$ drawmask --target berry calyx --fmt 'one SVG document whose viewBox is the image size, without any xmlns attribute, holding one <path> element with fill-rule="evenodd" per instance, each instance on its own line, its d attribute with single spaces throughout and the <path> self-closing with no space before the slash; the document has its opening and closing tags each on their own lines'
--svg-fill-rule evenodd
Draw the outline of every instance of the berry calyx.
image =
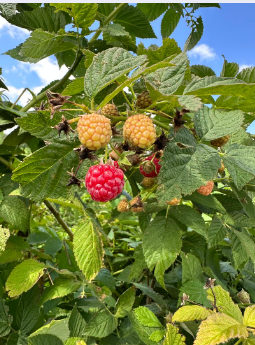
<svg viewBox="0 0 255 345">
<path fill-rule="evenodd" d="M 143 114 L 137 114 L 139 115 L 134 115 L 128 118 L 125 123 L 123 127 L 123 135 L 125 140 L 130 144 L 136 146 L 140 148 L 145 149 L 149 147 L 155 142 L 156 138 L 156 131 L 153 124 L 152 120 L 147 116 Z"/>
<path fill-rule="evenodd" d="M 207 196 L 210 194 L 211 194 L 212 191 L 214 186 L 214 182 L 212 181 L 210 181 L 205 184 L 207 185 L 202 186 L 197 189 L 197 192 L 202 195 Z"/>
<path fill-rule="evenodd" d="M 78 122 L 77 129 L 81 143 L 90 150 L 97 150 L 101 148 L 106 146 L 110 141 L 112 133 L 110 120 L 103 115 L 95 114 L 89 114 L 81 116 Z"/>
<path fill-rule="evenodd" d="M 137 96 L 136 107 L 141 108 L 139 109 L 143 109 L 149 107 L 153 102 L 150 96 L 148 91 L 145 91 L 143 92 Z"/>
<path fill-rule="evenodd" d="M 167 205 L 174 206 L 179 204 L 181 200 L 182 199 L 175 198 L 170 201 L 167 201 Z"/>
<path fill-rule="evenodd" d="M 161 168 L 161 166 L 159 163 L 160 159 L 158 158 L 156 158 L 155 154 L 153 154 L 145 159 L 144 161 L 140 166 L 140 172 L 146 177 L 155 177 L 158 175 Z"/>
<path fill-rule="evenodd" d="M 225 168 L 225 166 L 223 162 L 221 162 L 221 166 L 222 167 L 218 168 L 218 172 L 221 174 L 224 172 Z"/>
<path fill-rule="evenodd" d="M 105 202 L 111 200 L 115 198 L 122 192 L 124 185 L 124 175 L 121 169 L 109 164 L 101 164 L 90 167 L 85 178 L 85 184 L 87 189 L 93 200 L 101 202 Z"/>
<path fill-rule="evenodd" d="M 120 201 L 117 207 L 117 210 L 122 213 L 122 212 L 126 212 L 128 211 L 130 206 L 129 205 L 128 201 L 125 199 L 124 199 Z"/>
<path fill-rule="evenodd" d="M 115 104 L 109 104 L 111 103 L 107 104 L 101 109 L 101 111 L 103 115 L 114 116 L 119 116 L 119 113 L 117 107 L 116 108 Z"/>
<path fill-rule="evenodd" d="M 227 135 L 222 137 L 211 141 L 211 145 L 215 147 L 221 147 L 225 145 L 229 140 L 230 139 L 230 135 Z"/>
<path fill-rule="evenodd" d="M 144 188 L 148 188 L 152 187 L 155 183 L 155 178 L 149 177 L 144 177 L 141 183 L 141 184 Z"/>
<path fill-rule="evenodd" d="M 143 211 L 144 209 L 144 205 L 140 196 L 138 196 L 136 197 L 130 201 L 131 209 L 134 212 L 138 213 Z"/>
</svg>

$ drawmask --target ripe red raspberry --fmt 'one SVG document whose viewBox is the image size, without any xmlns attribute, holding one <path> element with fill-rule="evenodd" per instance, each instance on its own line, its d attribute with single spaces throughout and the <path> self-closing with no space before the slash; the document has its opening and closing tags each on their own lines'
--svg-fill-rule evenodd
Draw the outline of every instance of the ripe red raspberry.
<svg viewBox="0 0 255 345">
<path fill-rule="evenodd" d="M 210 194 L 211 194 L 212 191 L 214 186 L 214 182 L 212 181 L 210 181 L 205 184 L 207 185 L 202 186 L 197 189 L 197 192 L 202 195 L 207 196 Z"/>
<path fill-rule="evenodd" d="M 167 201 L 167 205 L 174 206 L 179 204 L 181 200 L 182 199 L 175 198 L 170 201 Z"/>
<path fill-rule="evenodd" d="M 89 193 L 94 201 L 105 202 L 111 200 L 115 198 L 122 192 L 124 185 L 124 175 L 121 169 L 115 167 L 115 166 L 107 164 L 101 164 L 90 167 L 87 174 L 85 178 L 85 184 Z"/>
<path fill-rule="evenodd" d="M 143 114 L 137 114 L 139 115 L 134 115 L 128 118 L 125 123 L 123 127 L 123 135 L 125 140 L 130 144 L 136 146 L 140 148 L 145 149 L 149 147 L 155 142 L 156 138 L 156 131 L 152 121 L 149 117 Z"/>
<path fill-rule="evenodd" d="M 158 175 L 161 168 L 161 166 L 159 163 L 160 160 L 154 156 L 156 155 L 154 154 L 145 159 L 143 164 L 140 165 L 140 172 L 146 177 L 155 177 Z"/>
<path fill-rule="evenodd" d="M 87 148 L 91 150 L 97 150 L 101 148 L 106 146 L 110 141 L 112 133 L 110 120 L 103 115 L 95 114 L 86 114 L 88 115 L 81 116 L 78 122 L 77 129 L 81 143 Z"/>
<path fill-rule="evenodd" d="M 148 91 L 145 91 L 143 92 L 137 96 L 136 107 L 141 108 L 139 109 L 143 109 L 149 107 L 153 102 L 150 96 Z"/>
<path fill-rule="evenodd" d="M 230 135 L 227 135 L 225 136 L 211 141 L 211 145 L 215 147 L 221 147 L 225 145 L 229 140 L 230 139 Z"/>
<path fill-rule="evenodd" d="M 113 104 L 106 104 L 102 109 L 101 111 L 103 115 L 114 116 L 119 116 L 119 113 L 117 107 Z"/>
</svg>

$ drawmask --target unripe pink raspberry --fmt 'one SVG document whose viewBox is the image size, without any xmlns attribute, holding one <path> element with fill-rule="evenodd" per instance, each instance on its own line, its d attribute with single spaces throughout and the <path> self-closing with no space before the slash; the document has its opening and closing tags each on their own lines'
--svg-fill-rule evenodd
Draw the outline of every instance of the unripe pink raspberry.
<svg viewBox="0 0 255 345">
<path fill-rule="evenodd" d="M 94 201 L 105 202 L 111 200 L 115 198 L 122 192 L 124 185 L 124 175 L 122 170 L 112 165 L 106 164 L 93 165 L 95 166 L 90 167 L 85 178 L 85 184 L 89 193 Z"/>
<path fill-rule="evenodd" d="M 145 162 L 140 165 L 140 172 L 146 177 L 155 177 L 158 175 L 161 168 L 161 166 L 159 163 L 160 160 L 154 156 L 156 155 L 154 154 L 152 155 L 147 157 L 144 161 Z"/>
<path fill-rule="evenodd" d="M 197 189 L 197 192 L 202 195 L 207 196 L 210 194 L 211 194 L 212 191 L 214 186 L 214 182 L 212 181 L 210 181 L 205 184 L 207 185 L 202 186 Z"/>
</svg>

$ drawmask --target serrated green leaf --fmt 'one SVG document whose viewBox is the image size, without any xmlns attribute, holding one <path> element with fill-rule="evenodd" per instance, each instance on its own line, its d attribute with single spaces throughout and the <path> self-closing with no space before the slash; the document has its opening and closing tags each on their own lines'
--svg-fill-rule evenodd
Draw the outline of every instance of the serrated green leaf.
<svg viewBox="0 0 255 345">
<path fill-rule="evenodd" d="M 242 232 L 232 229 L 230 236 L 232 242 L 232 249 L 234 261 L 236 262 L 237 267 L 243 262 L 244 262 L 250 258 L 254 261 L 255 261 L 255 244 L 253 239 L 246 230 L 242 229 L 244 230 Z"/>
<path fill-rule="evenodd" d="M 32 32 L 30 37 L 23 43 L 18 54 L 26 57 L 26 61 L 33 62 L 37 62 L 44 58 L 59 52 L 75 48 L 75 46 L 71 41 L 63 40 L 69 35 L 66 33 L 60 33 L 58 34 L 45 31 L 41 29 L 37 29 Z M 73 36 L 69 34 L 70 38 Z"/>
<path fill-rule="evenodd" d="M 50 237 L 46 242 L 44 248 L 44 252 L 49 255 L 51 255 L 54 259 L 56 254 L 62 247 L 63 245 L 63 243 L 59 238 L 55 237 Z"/>
<path fill-rule="evenodd" d="M 209 315 L 213 313 L 212 311 L 201 306 L 193 305 L 187 305 L 189 306 L 184 306 L 178 309 L 174 314 L 172 318 L 172 322 L 184 322 L 198 320 L 202 320 L 206 319 Z"/>
<path fill-rule="evenodd" d="M 166 308 L 166 304 L 163 299 L 163 296 L 157 293 L 151 288 L 143 284 L 135 283 L 134 284 L 135 286 L 142 291 L 153 300 L 154 300 L 157 305 L 161 308 L 163 309 Z"/>
<path fill-rule="evenodd" d="M 164 330 L 158 330 L 154 332 L 150 335 L 149 339 L 153 341 L 158 343 L 159 342 L 162 340 L 165 335 L 166 331 Z"/>
<path fill-rule="evenodd" d="M 126 4 L 117 15 L 113 18 L 114 23 L 118 23 L 122 25 L 130 34 L 135 36 L 139 38 L 156 38 L 155 34 L 145 14 L 137 7 L 136 7 Z"/>
<path fill-rule="evenodd" d="M 151 340 L 150 339 L 151 334 L 153 334 L 157 329 L 153 327 L 147 327 L 142 325 L 138 320 L 134 312 L 129 312 L 128 315 L 130 321 L 140 339 L 147 345 L 155 345 L 155 342 Z"/>
<path fill-rule="evenodd" d="M 66 341 L 70 334 L 70 332 L 68 326 L 68 318 L 64 318 L 66 319 L 58 320 L 53 320 L 49 323 L 38 329 L 28 337 L 29 341 L 36 345 L 52 344 L 55 345 L 55 341 L 57 341 L 56 345 L 61 344 L 62 344 Z M 58 339 L 54 339 L 54 342 L 48 341 L 50 342 L 46 343 L 46 339 L 50 340 L 51 339 L 46 336 L 53 336 Z"/>
<path fill-rule="evenodd" d="M 207 141 L 219 138 L 224 136 L 235 132 L 239 130 L 242 124 L 243 120 L 243 115 L 242 111 L 232 111 L 226 112 L 212 109 L 205 106 L 194 114 L 194 119 L 195 129 L 196 133 L 201 140 Z"/>
<path fill-rule="evenodd" d="M 0 297 L 0 336 L 3 337 L 7 335 L 8 335 L 11 330 L 11 324 L 13 319 L 12 316 L 8 315 L 7 309 L 1 296 Z"/>
<path fill-rule="evenodd" d="M 223 313 L 235 319 L 240 323 L 242 324 L 243 320 L 242 314 L 240 309 L 237 304 L 234 303 L 230 296 L 229 292 L 225 291 L 221 286 L 217 286 L 212 288 L 216 299 L 216 305 L 220 313 Z M 207 291 L 207 297 L 210 301 L 214 303 L 214 297 L 212 292 L 210 288 Z"/>
<path fill-rule="evenodd" d="M 143 326 L 159 328 L 163 327 L 159 320 L 158 319 L 152 311 L 146 307 L 141 306 L 133 310 L 138 320 Z"/>
<path fill-rule="evenodd" d="M 248 338 L 248 332 L 245 326 L 241 324 L 235 319 L 227 315 L 219 313 L 215 313 L 217 314 L 210 315 L 206 320 L 202 321 L 201 325 L 200 325 L 194 345 L 216 345 L 225 342 L 230 339 L 237 338 Z"/>
<path fill-rule="evenodd" d="M 86 326 L 86 322 L 85 320 L 79 312 L 77 308 L 77 306 L 75 306 L 71 313 L 70 317 L 69 318 L 69 322 L 70 336 L 73 337 L 77 337 L 82 336 L 85 330 Z"/>
<path fill-rule="evenodd" d="M 59 278 L 54 281 L 54 285 L 49 286 L 51 287 L 46 288 L 42 296 L 41 304 L 43 304 L 49 300 L 55 299 L 56 298 L 63 297 L 78 290 L 81 285 L 81 282 L 70 279 L 65 279 Z"/>
<path fill-rule="evenodd" d="M 206 291 L 204 288 L 204 283 L 198 280 L 195 279 L 191 281 L 187 281 L 185 284 L 184 283 L 180 289 L 180 297 L 184 293 L 189 296 L 189 298 L 190 300 L 198 303 L 203 305 L 207 307 L 209 307 L 211 306 L 207 299 L 207 296 Z"/>
<path fill-rule="evenodd" d="M 255 83 L 255 67 L 248 67 L 250 68 L 246 68 L 239 72 L 236 78 L 241 80 L 247 83 Z"/>
<path fill-rule="evenodd" d="M 68 193 L 67 185 L 69 178 L 67 173 L 70 169 L 70 167 L 77 166 L 78 162 L 78 158 L 76 153 L 72 150 L 76 147 L 79 142 L 56 140 L 55 143 L 45 146 L 26 158 L 24 160 L 14 171 L 12 180 L 17 181 L 23 185 L 22 194 L 27 197 L 30 197 L 35 200 L 43 200 L 48 197 L 56 198 L 60 197 L 65 197 Z"/>
<path fill-rule="evenodd" d="M 6 288 L 9 292 L 9 297 L 14 297 L 18 296 L 24 292 L 28 291 L 40 278 L 43 274 L 44 268 L 44 264 L 37 261 L 33 259 L 27 259 L 18 265 L 13 269 L 6 282 Z"/>
<path fill-rule="evenodd" d="M 161 169 L 158 178 L 160 182 L 157 192 L 157 196 L 160 201 L 164 202 L 172 200 L 174 198 L 181 198 L 182 194 L 187 195 L 192 193 L 198 188 L 214 178 L 220 165 L 220 158 L 216 150 L 206 145 L 197 142 L 189 130 L 183 127 L 178 130 L 174 136 L 172 129 L 170 133 L 170 141 L 167 145 L 164 151 L 164 155 L 161 160 Z"/>
<path fill-rule="evenodd" d="M 238 144 L 231 144 L 226 147 L 226 153 L 223 157 L 223 162 L 228 171 L 233 179 L 234 182 L 238 189 L 240 189 L 248 182 L 254 178 L 255 174 L 255 147 L 251 146 L 246 146 Z"/>
<path fill-rule="evenodd" d="M 204 196 L 196 192 L 189 196 L 189 200 L 190 200 L 195 203 L 202 205 L 210 209 L 215 210 L 224 214 L 226 213 L 226 209 L 223 206 L 217 199 L 216 197 L 212 195 Z"/>
<path fill-rule="evenodd" d="M 56 32 L 62 28 L 64 29 L 67 24 L 70 23 L 71 19 L 70 17 L 66 16 L 63 12 L 55 13 L 53 7 L 39 7 L 31 11 L 26 11 L 17 13 L 9 18 L 8 21 L 12 24 L 26 29 L 32 31 L 36 29 L 41 29 L 45 31 L 52 32 Z"/>
<path fill-rule="evenodd" d="M 173 67 L 169 67 L 161 68 L 149 74 L 145 78 L 147 83 L 151 84 L 151 87 L 159 92 L 164 96 L 168 96 L 174 93 L 179 87 L 182 83 L 184 79 L 187 66 L 187 55 L 184 53 L 182 53 L 170 61 L 172 63 L 177 65 Z"/>
<path fill-rule="evenodd" d="M 94 98 L 102 89 L 121 76 L 127 73 L 145 61 L 146 57 L 142 56 L 135 57 L 130 53 L 124 49 L 115 47 L 106 50 L 101 53 L 97 54 L 94 58 L 92 63 L 87 70 L 84 78 L 85 82 L 84 87 L 85 95 L 90 99 Z"/>
<path fill-rule="evenodd" d="M 167 10 L 163 17 L 161 24 L 161 32 L 162 38 L 168 37 L 173 33 L 179 22 L 181 15 L 178 11 L 177 13 L 173 8 L 171 8 Z"/>
<path fill-rule="evenodd" d="M 254 305 L 246 308 L 244 313 L 243 324 L 248 327 L 255 328 L 255 305 Z"/>
<path fill-rule="evenodd" d="M 61 340 L 61 339 L 54 335 L 50 334 L 40 334 L 32 338 L 29 338 L 29 345 L 45 345 L 49 344 L 54 345 L 64 345 L 64 344 Z"/>
<path fill-rule="evenodd" d="M 191 73 L 192 73 L 201 78 L 208 76 L 214 76 L 216 75 L 214 71 L 209 67 L 204 65 L 192 65 L 191 68 Z"/>
<path fill-rule="evenodd" d="M 155 266 L 155 276 L 159 283 L 164 287 L 164 273 L 167 268 L 173 263 L 181 249 L 181 232 L 179 227 L 174 220 L 165 217 L 158 216 L 151 222 L 147 228 L 144 233 L 143 240 L 143 248 L 145 259 L 150 270 L 153 270 Z"/>
<path fill-rule="evenodd" d="M 223 67 L 221 72 L 220 77 L 235 77 L 237 74 L 239 70 L 239 66 L 238 64 L 233 62 L 231 63 L 230 63 L 226 60 L 224 56 L 223 55 L 224 61 Z"/>
<path fill-rule="evenodd" d="M 92 222 L 88 221 L 75 231 L 74 238 L 74 254 L 78 265 L 84 274 L 87 280 L 91 280 L 96 277 L 97 274 L 102 266 L 103 262 L 102 263 L 103 257 L 103 246 L 100 233 L 97 228 L 93 226 Z"/>
<path fill-rule="evenodd" d="M 111 273 L 108 269 L 102 268 L 101 268 L 99 272 L 95 278 L 95 281 L 99 282 L 100 287 L 101 286 L 105 286 L 111 290 L 112 291 L 114 291 L 116 287 L 115 284 L 115 280 Z"/>
<path fill-rule="evenodd" d="M 156 19 L 167 10 L 168 6 L 168 4 L 164 3 L 138 3 L 137 6 L 146 16 L 149 21 L 153 21 Z"/>
<path fill-rule="evenodd" d="M 99 338 L 102 338 L 107 336 L 113 332 L 116 329 L 117 325 L 117 319 L 107 310 L 101 310 L 91 318 L 91 319 L 87 325 L 85 331 L 85 335 L 92 336 Z"/>
<path fill-rule="evenodd" d="M 189 281 L 197 280 L 202 282 L 203 280 L 203 276 L 201 264 L 197 257 L 196 257 L 192 254 L 188 253 L 187 255 L 182 255 L 182 283 L 184 284 Z"/>
<path fill-rule="evenodd" d="M 185 337 L 179 333 L 179 332 L 178 328 L 171 324 L 167 324 L 167 331 L 166 336 L 164 340 L 163 345 L 185 345 Z"/>
<path fill-rule="evenodd" d="M 9 229 L 5 228 L 3 228 L 0 224 L 0 253 L 1 255 L 4 251 L 6 247 L 6 243 L 9 237 L 10 237 L 10 233 Z"/>
<path fill-rule="evenodd" d="M 220 219 L 216 216 L 214 216 L 211 222 L 208 232 L 208 242 L 209 248 L 213 247 L 219 244 L 225 237 L 227 232 L 224 224 L 221 219 Z"/>
<path fill-rule="evenodd" d="M 81 78 L 77 78 L 69 84 L 67 86 L 62 93 L 62 95 L 68 95 L 72 96 L 80 93 L 83 92 L 84 88 L 84 77 L 79 77 Z"/>
<path fill-rule="evenodd" d="M 11 195 L 13 196 L 8 196 L 4 198 L 3 202 L 0 205 L 0 215 L 4 220 L 10 224 L 16 229 L 25 232 L 28 230 L 29 226 L 29 211 L 25 203 L 20 197 Z"/>
<path fill-rule="evenodd" d="M 130 37 L 129 33 L 126 31 L 124 27 L 119 24 L 109 24 L 105 26 L 104 26 L 102 30 L 104 33 L 104 31 L 106 32 L 111 36 L 119 36 L 123 37 L 124 36 L 128 36 Z"/>
<path fill-rule="evenodd" d="M 1 3 L 0 6 L 1 11 L 3 15 L 4 16 L 8 18 L 15 14 L 16 12 L 16 8 L 17 4 L 13 3 Z"/>
<path fill-rule="evenodd" d="M 115 311 L 116 309 L 115 317 L 125 317 L 126 315 L 126 311 L 131 311 L 135 300 L 135 288 L 133 287 L 131 287 L 123 293 L 119 298 L 116 304 Z"/>
<path fill-rule="evenodd" d="M 196 21 L 191 33 L 185 43 L 184 50 L 185 52 L 190 50 L 196 46 L 196 45 L 200 40 L 203 34 L 203 30 L 204 28 L 202 18 L 203 17 L 199 16 Z"/>
<path fill-rule="evenodd" d="M 69 337 L 65 343 L 65 345 L 86 345 L 85 341 L 81 338 L 77 337 L 70 337 L 70 339 Z"/>
<path fill-rule="evenodd" d="M 192 96 L 193 95 L 181 95 L 183 96 L 178 96 L 178 101 L 180 105 L 186 109 L 190 110 L 191 112 L 195 112 L 202 108 L 203 104 L 200 98 Z"/>
</svg>

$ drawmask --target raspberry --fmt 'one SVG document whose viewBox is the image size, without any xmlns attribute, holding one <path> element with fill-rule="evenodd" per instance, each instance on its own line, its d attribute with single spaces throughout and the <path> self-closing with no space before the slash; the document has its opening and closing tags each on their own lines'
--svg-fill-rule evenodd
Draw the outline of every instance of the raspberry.
<svg viewBox="0 0 255 345">
<path fill-rule="evenodd" d="M 243 289 L 238 293 L 237 294 L 238 297 L 242 304 L 243 303 L 250 303 L 250 296 L 248 292 L 247 292 Z"/>
<path fill-rule="evenodd" d="M 122 192 L 124 185 L 124 175 L 121 169 L 115 167 L 115 166 L 107 164 L 101 164 L 90 167 L 85 178 L 85 184 L 89 193 L 94 201 L 105 202 L 111 200 L 115 198 Z"/>
<path fill-rule="evenodd" d="M 144 209 L 144 205 L 140 196 L 138 196 L 136 197 L 130 201 L 131 209 L 133 212 L 137 212 L 138 213 L 143 211 Z"/>
<path fill-rule="evenodd" d="M 87 148 L 91 150 L 97 150 L 101 148 L 106 146 L 110 141 L 112 133 L 110 120 L 103 115 L 95 114 L 88 114 L 81 117 L 78 122 L 77 129 L 81 143 Z"/>
<path fill-rule="evenodd" d="M 174 206 L 179 204 L 181 200 L 182 199 L 175 198 L 170 201 L 167 201 L 167 205 Z"/>
<path fill-rule="evenodd" d="M 197 189 L 197 192 L 202 195 L 207 196 L 210 194 L 211 194 L 212 191 L 214 186 L 214 182 L 212 181 L 210 181 L 205 184 L 207 185 L 202 186 Z"/>
<path fill-rule="evenodd" d="M 119 113 L 117 107 L 113 104 L 106 104 L 102 109 L 101 111 L 103 115 L 114 116 L 119 116 Z"/>
<path fill-rule="evenodd" d="M 137 114 L 139 115 L 134 115 L 128 118 L 125 123 L 123 127 L 123 133 L 124 139 L 128 141 L 131 145 L 137 146 L 144 149 L 149 147 L 155 142 L 156 138 L 156 131 L 153 124 L 152 120 L 150 118 L 143 114 Z"/>
<path fill-rule="evenodd" d="M 143 109 L 149 107 L 153 102 L 150 96 L 148 91 L 145 91 L 143 92 L 137 96 L 136 107 L 141 108 L 139 109 Z"/>
<path fill-rule="evenodd" d="M 124 199 L 120 201 L 117 207 L 117 210 L 120 212 L 125 212 L 129 210 L 129 204 L 127 200 L 125 199 Z"/>
<path fill-rule="evenodd" d="M 155 183 L 155 178 L 148 177 L 144 177 L 141 183 L 142 186 L 146 188 L 148 188 L 152 187 Z"/>
<path fill-rule="evenodd" d="M 140 165 L 140 172 L 146 177 L 155 177 L 158 175 L 161 168 L 161 166 L 159 163 L 159 159 L 155 157 L 155 154 L 153 154 L 145 159 L 143 164 Z"/>
<path fill-rule="evenodd" d="M 113 163 L 114 167 L 115 167 L 122 170 L 124 172 L 126 171 L 119 165 L 118 161 L 113 161 Z"/>
<path fill-rule="evenodd" d="M 218 168 L 218 172 L 221 174 L 224 172 L 225 168 L 225 166 L 223 162 L 221 162 L 221 166 L 222 167 Z"/>
<path fill-rule="evenodd" d="M 225 145 L 229 140 L 230 139 L 230 135 L 227 135 L 225 136 L 211 141 L 211 145 L 215 147 L 221 147 Z"/>
</svg>

